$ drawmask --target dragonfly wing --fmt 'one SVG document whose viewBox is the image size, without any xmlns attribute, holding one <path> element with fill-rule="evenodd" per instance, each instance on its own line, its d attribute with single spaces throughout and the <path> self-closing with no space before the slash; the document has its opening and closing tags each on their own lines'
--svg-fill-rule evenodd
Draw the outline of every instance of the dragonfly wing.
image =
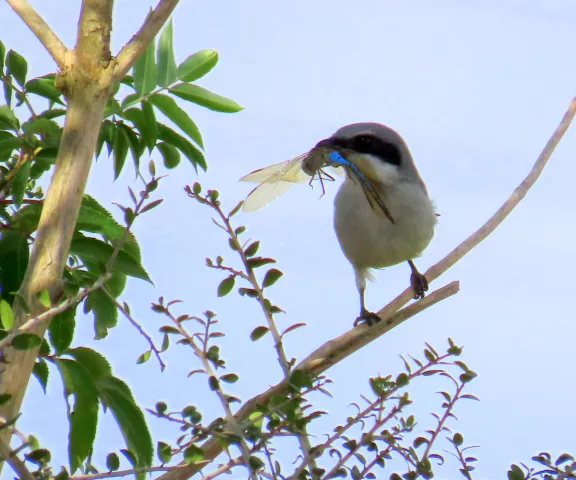
<svg viewBox="0 0 576 480">
<path fill-rule="evenodd" d="M 263 182 L 250 192 L 243 204 L 243 211 L 250 212 L 258 210 L 288 191 L 294 183 L 279 181 L 273 183 Z"/>
<path fill-rule="evenodd" d="M 241 178 L 240 181 L 247 182 L 260 182 L 273 183 L 281 181 L 295 183 L 307 183 L 310 181 L 310 177 L 302 170 L 301 165 L 306 154 L 304 154 L 287 161 L 268 166 L 250 173 Z"/>
</svg>

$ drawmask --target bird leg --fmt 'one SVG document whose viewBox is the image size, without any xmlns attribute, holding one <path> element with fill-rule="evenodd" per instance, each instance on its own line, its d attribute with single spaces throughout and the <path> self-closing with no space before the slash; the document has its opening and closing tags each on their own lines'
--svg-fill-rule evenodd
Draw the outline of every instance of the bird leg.
<svg viewBox="0 0 576 480">
<path fill-rule="evenodd" d="M 368 324 L 366 325 L 371 326 L 382 320 L 377 314 L 370 312 L 365 308 L 364 297 L 365 288 L 359 288 L 360 300 L 361 308 L 360 312 L 360 316 L 355 320 L 353 326 L 355 327 L 363 323 Z"/>
<path fill-rule="evenodd" d="M 414 264 L 412 260 L 408 260 L 408 262 L 412 271 L 410 279 L 411 285 L 414 291 L 414 299 L 420 299 L 424 298 L 426 292 L 429 288 L 428 282 L 424 275 L 419 272 Z"/>
</svg>

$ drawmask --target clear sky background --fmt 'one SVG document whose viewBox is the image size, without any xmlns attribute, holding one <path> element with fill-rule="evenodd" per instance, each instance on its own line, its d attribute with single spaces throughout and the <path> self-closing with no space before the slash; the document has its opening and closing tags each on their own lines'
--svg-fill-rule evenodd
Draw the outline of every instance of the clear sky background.
<svg viewBox="0 0 576 480">
<path fill-rule="evenodd" d="M 204 134 L 209 170 L 199 176 L 185 163 L 158 190 L 166 202 L 137 223 L 135 230 L 143 249 L 144 263 L 157 287 L 131 280 L 125 296 L 140 322 L 152 333 L 164 323 L 148 307 L 159 295 L 185 300 L 181 311 L 197 314 L 208 308 L 216 311 L 228 336 L 222 341 L 223 355 L 242 380 L 231 391 L 246 400 L 282 378 L 269 337 L 252 345 L 248 333 L 264 321 L 255 303 L 233 295 L 217 300 L 216 287 L 223 276 L 204 267 L 204 258 L 221 254 L 232 261 L 226 240 L 210 220 L 210 212 L 184 196 L 183 185 L 199 180 L 205 187 L 221 189 L 221 200 L 231 208 L 252 188 L 236 181 L 245 173 L 302 153 L 346 123 L 375 120 L 395 128 L 406 140 L 441 215 L 434 240 L 417 264 L 423 272 L 482 224 L 497 209 L 527 173 L 576 92 L 576 58 L 574 51 L 575 3 L 567 0 L 402 1 L 374 0 L 296 0 L 277 2 L 262 0 L 196 2 L 183 0 L 175 14 L 175 42 L 179 61 L 200 48 L 215 48 L 220 52 L 221 63 L 199 84 L 241 102 L 247 109 L 230 116 L 192 107 L 188 110 Z M 556 454 L 575 449 L 574 376 L 575 316 L 573 312 L 576 218 L 574 214 L 576 132 L 571 129 L 532 192 L 496 232 L 430 287 L 437 288 L 455 279 L 461 280 L 461 292 L 400 326 L 329 371 L 334 399 L 322 398 L 320 407 L 331 414 L 319 422 L 315 432 L 331 429 L 353 411 L 348 405 L 369 389 L 368 377 L 401 371 L 400 354 L 420 354 L 425 340 L 442 349 L 448 336 L 465 346 L 464 359 L 480 376 L 469 386 L 483 401 L 459 404 L 454 430 L 463 432 L 467 443 L 481 445 L 475 480 L 505 478 L 510 462 L 525 461 L 542 449 Z M 352 270 L 339 249 L 332 227 L 332 200 L 338 186 L 330 184 L 327 195 L 319 200 L 319 192 L 300 185 L 261 211 L 236 217 L 262 242 L 261 253 L 275 257 L 286 276 L 270 291 L 272 299 L 288 312 L 281 325 L 304 321 L 309 325 L 286 337 L 287 353 L 300 359 L 328 340 L 350 329 L 359 305 Z M 166 357 L 168 368 L 162 375 L 154 360 L 138 367 L 134 361 L 148 346 L 123 319 L 105 341 L 92 342 L 91 317 L 78 325 L 77 344 L 88 342 L 111 358 L 116 375 L 126 379 L 144 407 L 169 398 L 174 409 L 195 403 L 209 419 L 222 414 L 214 396 L 208 394 L 201 378 L 186 379 L 186 373 L 197 365 L 188 348 L 172 348 Z M 19 428 L 39 436 L 62 464 L 66 463 L 65 442 L 67 428 L 59 378 L 52 376 L 47 397 L 32 379 Z M 0 39 L 29 59 L 31 77 L 54 71 L 53 62 L 6 4 L 0 3 Z M 87 191 L 112 209 L 111 202 L 127 202 L 126 186 L 135 178 L 129 167 L 112 186 L 111 159 L 100 158 L 91 176 Z M 31 1 L 68 45 L 73 45 L 79 2 Z M 143 0 L 116 1 L 113 41 L 115 52 L 136 32 L 150 6 Z M 378 273 L 378 281 L 368 286 L 367 307 L 377 310 L 407 286 L 410 271 L 405 264 Z M 423 428 L 433 424 L 426 412 L 439 409 L 438 382 L 429 378 L 416 388 L 424 402 L 416 407 Z M 111 418 L 105 417 L 98 432 L 101 466 L 107 452 L 124 447 Z M 151 419 L 156 441 L 176 437 L 171 425 Z M 438 478 L 458 478 L 456 462 Z M 2 478 L 12 478 L 7 467 Z"/>
</svg>

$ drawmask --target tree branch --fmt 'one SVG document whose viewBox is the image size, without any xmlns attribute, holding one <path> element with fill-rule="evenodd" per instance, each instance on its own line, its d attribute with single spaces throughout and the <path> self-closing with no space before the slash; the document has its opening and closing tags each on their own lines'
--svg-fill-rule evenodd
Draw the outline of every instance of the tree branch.
<svg viewBox="0 0 576 480">
<path fill-rule="evenodd" d="M 148 16 L 139 30 L 121 50 L 117 56 L 117 64 L 114 76 L 114 81 L 119 82 L 127 73 L 141 54 L 144 52 L 150 43 L 165 23 L 177 5 L 180 0 L 160 0 L 157 6 Z"/>
<path fill-rule="evenodd" d="M 450 268 L 480 243 L 498 227 L 526 195 L 538 179 L 551 156 L 570 126 L 576 114 L 576 97 L 571 102 L 562 120 L 546 144 L 529 173 L 507 200 L 486 223 L 454 249 L 445 257 L 426 271 L 425 276 L 430 283 Z M 408 288 L 377 313 L 380 317 L 385 318 L 391 313 L 396 311 L 411 300 L 413 296 L 412 288 Z"/>
<path fill-rule="evenodd" d="M 388 321 L 383 321 L 371 327 L 364 327 L 355 328 L 340 337 L 328 342 L 317 350 L 294 368 L 318 375 L 359 349 L 414 315 L 456 293 L 460 287 L 457 281 L 452 283 L 434 292 L 392 316 Z M 235 415 L 239 422 L 246 420 L 260 405 L 267 404 L 273 396 L 283 394 L 288 388 L 288 382 L 284 380 L 263 393 L 247 401 Z M 171 471 L 159 476 L 160 480 L 183 480 L 189 478 L 200 470 L 198 466 L 190 465 L 177 471 Z M 222 448 L 217 439 L 209 439 L 201 447 L 204 451 L 204 460 L 213 460 L 222 452 Z"/>
<path fill-rule="evenodd" d="M 101 277 L 91 286 L 83 289 L 74 296 L 69 298 L 58 305 L 49 309 L 41 314 L 31 318 L 18 328 L 12 331 L 4 338 L 0 342 L 0 349 L 10 345 L 14 337 L 21 334 L 35 329 L 41 324 L 45 322 L 49 322 L 53 317 L 83 300 L 87 296 L 94 291 L 100 289 L 111 276 L 111 274 L 107 273 Z"/>
<path fill-rule="evenodd" d="M 66 58 L 68 50 L 62 42 L 43 19 L 26 0 L 5 0 L 30 29 L 35 35 L 55 61 L 59 68 L 63 70 L 66 66 Z"/>
<path fill-rule="evenodd" d="M 377 313 L 383 320 L 371 327 L 364 325 L 354 329 L 335 339 L 328 342 L 310 355 L 295 368 L 317 374 L 321 373 L 414 315 L 434 304 L 456 293 L 459 289 L 459 282 L 453 282 L 422 299 L 401 310 L 400 309 L 409 302 L 413 295 L 412 289 L 408 288 L 385 307 Z M 572 122 L 576 113 L 576 97 L 570 104 L 561 122 L 549 140 L 527 176 L 497 212 L 481 227 L 445 257 L 429 269 L 425 275 L 430 282 L 436 279 L 469 252 L 495 230 L 524 197 L 539 177 L 551 156 Z M 286 382 L 281 382 L 263 393 L 246 402 L 236 415 L 240 422 L 245 419 L 261 404 L 266 404 L 271 396 L 286 389 Z M 159 480 L 184 480 L 189 478 L 200 469 L 191 465 L 176 471 L 168 472 L 160 476 Z M 205 460 L 214 459 L 222 451 L 216 439 L 209 439 L 203 446 Z"/>
<path fill-rule="evenodd" d="M 11 451 L 9 447 L 4 441 L 0 440 L 0 457 L 7 462 L 18 476 L 20 480 L 35 480 L 34 476 L 28 469 L 23 461 L 16 455 Z"/>
<path fill-rule="evenodd" d="M 109 36 L 112 20 L 112 0 L 83 0 L 74 55 L 65 75 L 59 77 L 68 102 L 65 121 L 53 175 L 47 191 L 33 247 L 19 293 L 31 310 L 31 316 L 38 316 L 45 308 L 37 299 L 36 294 L 47 289 L 54 303 L 62 291 L 62 277 L 92 162 L 107 101 L 112 88 L 111 79 Z M 38 347 L 27 350 L 19 350 L 6 346 L 2 351 L 6 367 L 0 374 L 0 391 L 12 394 L 10 400 L 0 406 L 0 415 L 8 421 L 17 417 L 38 352 Z M 22 302 L 15 302 L 15 329 L 20 329 L 31 317 L 22 307 Z M 42 338 L 50 322 L 39 322 L 30 332 Z M 0 438 L 9 445 L 12 428 L 8 427 L 0 431 Z"/>
</svg>

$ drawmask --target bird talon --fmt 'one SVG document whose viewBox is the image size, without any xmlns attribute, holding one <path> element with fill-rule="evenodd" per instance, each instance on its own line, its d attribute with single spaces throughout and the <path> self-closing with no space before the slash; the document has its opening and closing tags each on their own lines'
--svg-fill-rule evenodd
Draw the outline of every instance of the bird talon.
<svg viewBox="0 0 576 480">
<path fill-rule="evenodd" d="M 370 312 L 363 308 L 360 315 L 354 322 L 353 326 L 356 327 L 361 324 L 364 323 L 369 326 L 371 326 L 381 321 L 381 318 L 377 314 Z"/>
<path fill-rule="evenodd" d="M 425 294 L 429 289 L 428 282 L 424 275 L 418 272 L 412 272 L 410 279 L 412 288 L 414 292 L 414 297 L 412 298 L 416 300 L 424 298 Z"/>
</svg>

